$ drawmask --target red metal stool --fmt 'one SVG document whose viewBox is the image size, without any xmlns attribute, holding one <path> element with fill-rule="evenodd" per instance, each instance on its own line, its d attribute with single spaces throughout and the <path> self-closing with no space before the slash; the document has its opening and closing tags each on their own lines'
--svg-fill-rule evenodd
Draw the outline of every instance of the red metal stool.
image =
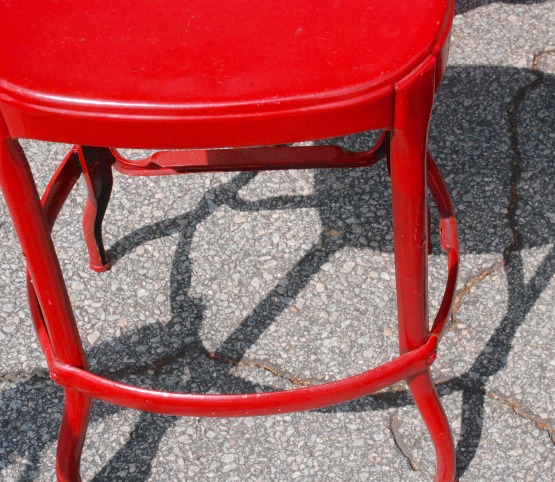
<svg viewBox="0 0 555 482">
<path fill-rule="evenodd" d="M 286 2 L 258 2 L 253 6 L 234 0 L 175 2 L 113 2 L 102 0 L 68 2 L 24 0 L 0 3 L 0 182 L 27 264 L 29 298 L 34 324 L 53 379 L 65 388 L 65 405 L 57 452 L 58 480 L 79 481 L 79 463 L 93 397 L 130 408 L 166 414 L 214 417 L 255 416 L 314 409 L 362 397 L 405 379 L 429 429 L 437 453 L 437 482 L 455 479 L 455 458 L 451 432 L 429 373 L 450 309 L 456 282 L 458 260 L 456 227 L 449 195 L 426 145 L 432 103 L 445 67 L 454 1 L 450 0 L 330 1 L 293 0 Z M 258 394 L 216 395 L 169 393 L 125 385 L 88 371 L 86 359 L 50 235 L 56 216 L 77 179 L 83 174 L 90 190 L 83 223 L 93 269 L 101 271 L 110 266 L 102 245 L 101 222 L 110 196 L 112 167 L 131 175 L 155 175 L 188 172 L 369 166 L 385 153 L 391 175 L 400 356 L 384 365 L 352 377 L 312 387 Z M 440 213 L 441 245 L 448 255 L 448 278 L 443 301 L 430 329 L 428 321 L 427 284 L 428 227 L 426 190 L 428 186 Z M 41 204 L 29 166 L 17 140 L 22 137 L 75 144 L 48 185 Z M 375 129 L 384 131 L 375 147 L 364 153 L 352 153 L 334 146 L 286 147 L 282 144 L 355 133 Z M 142 161 L 127 161 L 111 147 L 188 150 L 160 152 Z"/>
</svg>

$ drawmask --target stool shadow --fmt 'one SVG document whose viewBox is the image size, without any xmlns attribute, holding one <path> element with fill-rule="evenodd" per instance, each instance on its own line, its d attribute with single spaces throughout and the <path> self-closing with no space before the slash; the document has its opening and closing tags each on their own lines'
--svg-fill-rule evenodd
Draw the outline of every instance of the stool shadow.
<svg viewBox="0 0 555 482">
<path fill-rule="evenodd" d="M 205 301 L 189 294 L 191 282 L 191 244 L 197 228 L 217 207 L 226 206 L 239 211 L 278 210 L 310 208 L 318 211 L 322 226 L 321 237 L 286 275 L 290 297 L 295 298 L 333 255 L 345 247 L 361 248 L 377 242 L 377 249 L 392 252 L 386 169 L 381 166 L 361 170 L 357 178 L 328 170 L 315 171 L 314 194 L 307 196 L 284 196 L 249 202 L 238 193 L 255 178 L 256 173 L 242 173 L 209 192 L 211 203 L 204 197 L 191 212 L 135 230 L 110 247 L 109 255 L 114 262 L 145 242 L 178 233 L 178 245 L 173 258 L 170 282 L 170 306 L 172 318 L 168 323 L 147 325 L 108 342 L 97 344 L 87 352 L 89 358 L 98 360 L 98 371 L 108 376 L 133 379 L 154 372 L 159 377 L 146 377 L 145 386 L 159 387 L 159 378 L 165 381 L 163 388 L 204 393 L 212 390 L 227 393 L 274 390 L 271 386 L 255 384 L 231 373 L 233 365 L 216 361 L 204 346 L 200 334 L 204 319 Z M 508 94 L 514 95 L 530 81 L 531 71 L 524 69 L 464 66 L 449 69 L 437 101 L 430 141 L 439 160 L 446 159 L 442 170 L 453 190 L 461 233 L 462 254 L 501 253 L 510 240 L 499 239 L 500 226 L 506 223 L 505 213 L 497 207 L 508 203 L 511 151 L 492 150 L 491 140 L 510 142 L 510 131 L 491 112 L 506 116 L 510 106 L 505 99 Z M 508 311 L 468 371 L 440 383 L 440 395 L 462 390 L 463 406 L 461 435 L 458 441 L 458 473 L 462 476 L 476 454 L 482 435 L 486 383 L 505 368 L 515 335 L 555 272 L 555 250 L 551 250 L 526 284 L 520 247 L 510 254 L 506 273 L 509 298 Z M 139 460 L 141 465 L 140 474 L 126 474 L 125 480 L 147 480 L 151 472 L 151 465 L 164 435 L 176 418 L 143 413 L 128 440 L 95 477 L 96 481 L 117 479 L 117 467 Z M 214 354 L 237 362 L 286 308 L 275 286 L 227 338 Z M 383 410 L 413 404 L 408 391 L 381 393 L 322 411 L 327 413 Z M 547 206 L 528 212 L 522 248 L 547 246 L 553 239 L 553 226 L 545 223 Z M 146 353 L 139 365 L 135 359 L 121 365 L 121 350 L 148 342 L 154 335 L 168 341 L 164 354 Z M 29 462 L 19 480 L 29 480 L 45 446 L 57 437 L 53 428 L 26 453 Z M 37 383 L 49 387 L 50 383 L 32 379 L 0 394 L 7 407 L 20 396 L 20 390 L 35 390 Z M 369 189 L 378 193 L 380 213 L 362 211 L 357 197 L 369 197 Z M 172 364 L 186 362 L 191 377 L 184 383 L 170 377 Z M 105 418 L 121 408 L 97 402 L 93 411 L 93 421 Z M 532 192 L 546 192 L 546 183 L 554 184 L 555 172 L 538 179 Z M 15 425 L 0 427 L 4 440 L 17 440 L 18 429 Z M 546 128 L 540 119 L 528 119 L 528 132 L 537 132 Z M 555 92 L 555 77 L 546 75 L 540 90 Z M 362 234 L 346 222 L 346 213 L 352 216 L 362 220 Z M 184 336 L 177 347 L 168 342 L 176 331 Z M 485 197 L 482 192 L 493 182 L 499 191 Z M 531 160 L 543 169 L 547 161 L 544 154 Z M 490 87 L 493 82 L 503 86 L 493 99 Z M 18 444 L 8 444 L 7 456 L 18 453 Z M 51 405 L 57 409 L 61 404 L 61 393 Z M 473 100 L 461 113 L 462 99 Z M 344 234 L 339 238 L 328 235 L 333 230 Z M 479 379 L 470 378 L 469 372 L 479 373 Z M 28 413 L 38 413 L 44 407 L 37 407 Z M 482 162 L 480 156 L 487 156 L 490 162 Z M 117 360 L 118 371 L 110 370 Z M 498 226 L 491 233 L 486 226 Z M 545 102 L 543 97 L 529 102 Z M 533 170 L 532 164 L 523 169 Z"/>
<path fill-rule="evenodd" d="M 462 14 L 480 7 L 495 3 L 516 4 L 520 4 L 529 5 L 537 3 L 544 3 L 549 0 L 456 0 L 455 5 L 455 15 Z"/>
</svg>

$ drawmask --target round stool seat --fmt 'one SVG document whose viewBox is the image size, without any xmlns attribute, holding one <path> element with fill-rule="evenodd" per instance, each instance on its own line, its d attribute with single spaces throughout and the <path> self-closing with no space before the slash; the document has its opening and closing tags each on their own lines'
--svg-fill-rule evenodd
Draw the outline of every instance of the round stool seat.
<svg viewBox="0 0 555 482">
<path fill-rule="evenodd" d="M 0 63 L 0 102 L 19 109 L 19 115 L 44 116 L 53 111 L 70 115 L 73 128 L 66 125 L 55 134 L 51 125 L 43 138 L 110 146 L 110 136 L 96 134 L 98 119 L 111 123 L 116 115 L 122 123 L 126 118 L 149 119 L 157 135 L 143 137 L 143 147 L 169 147 L 173 144 L 193 144 L 232 146 L 252 144 L 248 134 L 250 122 L 259 130 L 277 131 L 281 134 L 264 136 L 264 141 L 289 141 L 349 133 L 391 124 L 391 86 L 428 57 L 449 26 L 450 0 L 332 1 L 294 0 L 286 2 L 248 2 L 232 0 L 196 0 L 185 2 L 113 2 L 106 0 L 92 0 L 85 2 L 61 2 L 45 0 L 39 10 L 33 0 L 0 3 L 0 57 L 18 60 Z M 23 120 L 5 108 L 5 118 L 14 136 L 24 136 Z M 277 118 L 290 111 L 298 119 L 284 132 Z M 183 134 L 189 118 L 198 126 L 199 116 L 207 121 L 203 128 Z M 351 122 L 331 122 L 330 111 L 341 117 L 352 117 Z M 381 102 L 371 115 L 359 107 Z M 84 122 L 81 135 L 76 136 L 76 117 Z M 152 124 L 153 120 L 171 122 L 171 127 Z M 237 129 L 236 118 L 244 118 L 244 129 Z M 233 118 L 233 126 L 226 124 L 225 117 Z M 170 128 L 161 139 L 159 131 Z"/>
</svg>

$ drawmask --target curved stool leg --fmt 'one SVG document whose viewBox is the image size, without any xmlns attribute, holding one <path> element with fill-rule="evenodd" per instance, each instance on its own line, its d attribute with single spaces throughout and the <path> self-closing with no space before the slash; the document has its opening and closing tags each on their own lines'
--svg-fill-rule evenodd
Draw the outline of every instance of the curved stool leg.
<svg viewBox="0 0 555 482">
<path fill-rule="evenodd" d="M 59 482 L 76 482 L 81 480 L 79 473 L 80 465 L 80 460 L 83 447 L 91 409 L 91 398 L 72 388 L 65 388 L 65 401 L 63 417 L 59 435 L 56 459 L 56 473 Z"/>
<path fill-rule="evenodd" d="M 87 185 L 88 195 L 82 221 L 85 240 L 89 254 L 90 268 L 97 272 L 107 271 L 111 265 L 106 254 L 102 237 L 102 222 L 109 203 L 113 182 L 111 165 L 113 157 L 108 149 L 87 147 L 83 146 L 79 151 L 81 166 Z"/>
<path fill-rule="evenodd" d="M 64 412 L 58 440 L 56 463 L 56 471 L 58 480 L 72 482 L 81 480 L 79 474 L 80 460 L 87 429 L 92 401 L 90 397 L 86 396 L 75 390 L 67 388 L 65 392 Z M 81 174 L 81 169 L 77 154 L 73 149 L 61 163 L 46 189 L 42 198 L 42 203 L 48 226 L 52 228 L 61 209 L 68 196 Z M 39 336 L 47 331 L 45 321 L 36 296 L 33 286 L 28 275 L 27 280 L 29 300 L 33 322 Z M 47 359 L 52 357 L 47 348 L 45 352 Z"/>
<path fill-rule="evenodd" d="M 393 220 L 400 352 L 405 353 L 421 346 L 429 336 L 428 322 L 427 257 L 428 253 L 427 190 L 426 169 L 427 133 L 433 101 L 435 62 L 431 60 L 396 86 L 394 120 L 390 149 Z M 407 380 L 410 390 L 430 432 L 436 452 L 436 482 L 452 482 L 455 478 L 455 451 L 447 422 L 428 370 Z"/>
<path fill-rule="evenodd" d="M 436 458 L 437 462 L 436 471 L 435 482 L 442 482 L 446 481 L 451 482 L 455 479 L 456 468 L 455 449 L 448 421 L 438 396 L 432 379 L 429 370 L 426 371 L 407 381 L 409 388 L 429 432 L 436 451 Z"/>
<path fill-rule="evenodd" d="M 76 152 L 73 148 L 63 160 L 51 179 L 45 190 L 41 199 L 44 214 L 48 228 L 51 232 L 58 215 L 66 200 L 82 173 L 78 157 Z M 27 272 L 27 288 L 31 317 L 41 346 L 49 364 L 54 360 L 52 349 L 45 320 L 28 269 Z"/>
<path fill-rule="evenodd" d="M 50 361 L 55 360 L 75 367 L 86 367 L 86 359 L 50 234 L 55 212 L 61 207 L 60 201 L 67 191 L 68 186 L 63 186 L 64 182 L 71 183 L 76 174 L 72 166 L 66 167 L 67 171 L 51 184 L 51 191 L 59 194 L 52 198 L 47 213 L 43 210 L 27 160 L 18 142 L 10 138 L 7 128 L 0 116 L 0 183 L 26 263 L 33 290 L 31 308 L 35 313 L 34 322 L 40 322 L 39 339 Z M 60 435 L 60 443 L 64 448 L 58 451 L 59 465 L 73 467 L 73 472 L 65 470 L 73 480 L 79 480 L 75 475 L 77 470 L 90 409 L 90 397 L 66 391 L 67 396 L 64 429 Z"/>
<path fill-rule="evenodd" d="M 51 230 L 64 203 L 81 175 L 81 168 L 79 164 L 79 160 L 76 152 L 72 149 L 63 160 L 51 179 L 43 194 L 41 201 L 48 224 Z"/>
</svg>

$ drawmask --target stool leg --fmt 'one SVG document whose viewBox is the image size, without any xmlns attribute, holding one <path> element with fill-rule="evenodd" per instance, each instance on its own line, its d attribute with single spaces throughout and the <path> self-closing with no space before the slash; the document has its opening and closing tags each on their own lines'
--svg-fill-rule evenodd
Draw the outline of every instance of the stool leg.
<svg viewBox="0 0 555 482">
<path fill-rule="evenodd" d="M 67 198 L 81 175 L 81 170 L 78 157 L 75 151 L 71 150 L 66 156 L 60 164 L 45 190 L 41 200 L 48 225 L 52 228 L 57 217 Z"/>
<path fill-rule="evenodd" d="M 81 455 L 85 439 L 91 408 L 91 398 L 72 388 L 65 388 L 65 401 L 63 417 L 59 435 L 56 459 L 56 474 L 59 482 L 77 482 L 81 481 L 79 473 Z"/>
<path fill-rule="evenodd" d="M 420 70 L 414 73 L 396 86 L 395 99 L 394 126 L 391 136 L 390 152 L 393 220 L 400 352 L 405 353 L 421 346 L 428 339 L 427 268 L 428 242 L 426 160 L 427 133 L 434 94 L 434 72 L 435 62 L 430 61 Z M 429 369 L 406 381 L 430 433 L 436 452 L 436 482 L 452 482 L 455 478 L 455 452 L 449 426 L 429 373 Z"/>
<path fill-rule="evenodd" d="M 50 234 L 50 226 L 40 201 L 28 162 L 17 140 L 10 139 L 4 120 L 0 116 L 0 183 L 23 254 L 36 298 L 34 308 L 37 300 L 40 307 L 40 323 L 44 322 L 44 330 L 39 338 L 41 342 L 48 343 L 46 350 L 52 358 L 73 366 L 86 367 L 86 359 Z M 69 393 L 63 430 L 60 435 L 60 442 L 65 448 L 62 456 L 58 450 L 58 459 L 70 458 L 77 469 L 88 418 L 89 403 L 81 394 Z M 50 213 L 56 211 L 58 203 L 53 203 Z M 80 480 L 74 476 L 73 480 Z"/>
<path fill-rule="evenodd" d="M 436 474 L 434 480 L 436 482 L 451 482 L 455 480 L 456 468 L 456 464 L 455 449 L 448 421 L 438 396 L 429 369 L 412 378 L 407 380 L 411 393 L 429 431 L 436 453 Z"/>
<path fill-rule="evenodd" d="M 111 265 L 106 254 L 102 237 L 102 222 L 109 203 L 113 182 L 111 165 L 113 158 L 108 149 L 82 146 L 80 153 L 81 166 L 87 186 L 88 194 L 82 221 L 84 236 L 89 254 L 90 268 L 97 272 L 107 271 Z"/>
</svg>

